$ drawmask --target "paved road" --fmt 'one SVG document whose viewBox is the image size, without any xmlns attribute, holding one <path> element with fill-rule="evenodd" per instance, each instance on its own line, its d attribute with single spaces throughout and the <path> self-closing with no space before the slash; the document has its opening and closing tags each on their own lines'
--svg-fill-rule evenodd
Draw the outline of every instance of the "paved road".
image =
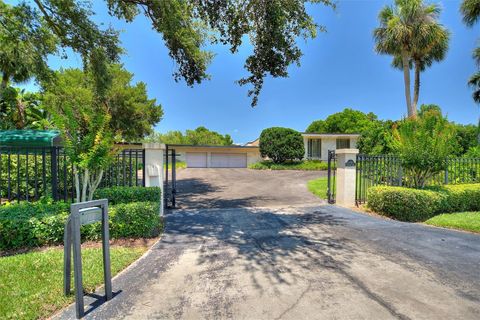
<svg viewBox="0 0 480 320">
<path fill-rule="evenodd" d="M 182 208 L 229 208 L 267 206 L 281 206 L 299 204 L 322 204 L 320 200 L 309 192 L 306 185 L 307 181 L 326 175 L 324 171 L 277 171 L 242 169 L 215 169 L 189 168 L 177 171 L 178 206 Z"/>
<path fill-rule="evenodd" d="M 282 319 L 480 319 L 480 236 L 419 225 L 380 219 L 333 206 L 298 206 L 278 208 L 188 209 L 167 215 L 167 227 L 164 236 L 143 259 L 114 280 L 114 290 L 121 291 L 112 301 L 98 306 L 87 315 L 87 319 Z M 71 307 L 59 317 L 72 318 L 73 312 Z"/>
</svg>

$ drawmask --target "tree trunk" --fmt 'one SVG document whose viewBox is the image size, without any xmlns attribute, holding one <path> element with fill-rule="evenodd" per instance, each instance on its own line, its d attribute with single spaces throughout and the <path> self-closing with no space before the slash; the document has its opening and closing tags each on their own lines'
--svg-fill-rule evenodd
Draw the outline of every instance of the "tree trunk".
<svg viewBox="0 0 480 320">
<path fill-rule="evenodd" d="M 420 82 L 420 63 L 419 61 L 415 61 L 415 68 L 414 73 L 415 71 L 414 80 L 414 95 L 412 108 L 415 110 L 415 114 L 417 110 L 419 96 Z"/>
<path fill-rule="evenodd" d="M 94 193 L 98 187 L 102 179 L 104 171 L 103 172 L 103 168 L 98 174 L 95 180 L 88 185 L 90 185 L 89 192 L 88 200 L 90 201 L 93 200 Z"/>
<path fill-rule="evenodd" d="M 83 177 L 83 181 L 81 182 L 83 183 L 82 188 L 81 201 L 83 202 L 87 200 L 87 191 L 89 183 L 90 176 L 89 174 L 89 170 L 87 169 L 85 169 Z"/>
<path fill-rule="evenodd" d="M 76 165 L 73 165 L 74 178 L 75 182 L 75 188 L 76 196 L 75 198 L 77 203 L 80 202 L 80 180 L 78 170 Z"/>
<path fill-rule="evenodd" d="M 411 87 L 410 80 L 410 73 L 408 60 L 409 60 L 408 54 L 404 52 L 403 54 L 402 52 L 402 60 L 404 75 L 405 95 L 407 107 L 408 115 L 408 117 L 416 117 L 416 110 L 412 108 L 411 93 L 410 85 Z"/>
</svg>

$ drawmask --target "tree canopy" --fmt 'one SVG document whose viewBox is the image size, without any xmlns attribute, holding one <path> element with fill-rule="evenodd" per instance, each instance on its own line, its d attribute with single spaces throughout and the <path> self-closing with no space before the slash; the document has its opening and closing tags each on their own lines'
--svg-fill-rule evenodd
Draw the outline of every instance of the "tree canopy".
<svg viewBox="0 0 480 320">
<path fill-rule="evenodd" d="M 201 126 L 193 130 L 186 130 L 184 135 L 181 131 L 176 130 L 174 131 L 169 131 L 163 134 L 159 133 L 156 133 L 146 138 L 146 141 L 153 142 L 159 142 L 167 144 L 175 144 L 198 145 L 232 145 L 233 141 L 230 135 L 228 134 L 223 135 L 215 131 L 211 131 L 205 127 Z"/>
<path fill-rule="evenodd" d="M 252 98 L 252 106 L 256 105 L 266 76 L 283 77 L 288 76 L 288 67 L 293 64 L 299 65 L 302 53 L 296 42 L 297 38 L 315 38 L 318 31 L 324 31 L 324 27 L 317 24 L 307 12 L 307 3 L 318 4 L 334 7 L 333 0 L 261 0 L 227 1 L 172 0 L 164 1 L 111 0 L 105 0 L 110 15 L 127 22 L 132 22 L 138 15 L 143 14 L 161 36 L 176 66 L 174 76 L 176 80 L 183 79 L 189 86 L 209 78 L 207 67 L 214 54 L 206 49 L 206 45 L 219 43 L 228 46 L 232 53 L 236 53 L 247 37 L 253 48 L 244 65 L 249 75 L 238 80 L 239 85 L 252 85 L 248 93 Z M 117 61 L 123 50 L 120 45 L 117 31 L 110 28 L 102 28 L 93 21 L 92 1 L 58 0 L 34 0 L 15 7 L 23 6 L 30 14 L 32 24 L 42 25 L 46 32 L 53 34 L 60 47 L 70 48 L 81 56 L 84 64 L 84 69 L 92 72 L 98 95 L 102 96 L 112 79 L 107 70 L 107 64 Z M 45 61 L 43 56 L 37 62 Z"/>
</svg>

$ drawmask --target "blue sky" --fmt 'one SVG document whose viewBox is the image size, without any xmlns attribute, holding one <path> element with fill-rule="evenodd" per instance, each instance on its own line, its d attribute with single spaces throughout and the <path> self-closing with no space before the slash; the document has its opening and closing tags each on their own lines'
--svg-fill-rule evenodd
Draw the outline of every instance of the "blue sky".
<svg viewBox="0 0 480 320">
<path fill-rule="evenodd" d="M 122 29 L 121 40 L 127 52 L 122 61 L 127 69 L 135 74 L 135 80 L 147 82 L 149 94 L 162 104 L 165 114 L 164 119 L 155 127 L 159 132 L 190 129 L 202 125 L 225 134 L 231 134 L 235 142 L 240 143 L 255 139 L 265 127 L 284 126 L 303 131 L 311 121 L 323 118 L 346 107 L 377 114 L 381 119 L 401 119 L 406 112 L 402 72 L 390 67 L 391 57 L 376 55 L 371 31 L 378 25 L 377 16 L 381 8 L 393 1 L 354 1 L 339 1 L 336 11 L 321 5 L 310 6 L 310 12 L 318 23 L 327 27 L 327 33 L 320 33 L 316 39 L 307 42 L 299 40 L 304 55 L 301 60 L 301 67 L 291 66 L 289 79 L 267 79 L 257 107 L 252 108 L 247 93 L 248 88 L 238 86 L 235 81 L 246 75 L 243 64 L 251 49 L 247 44 L 235 55 L 230 54 L 227 47 L 217 46 L 211 48 L 217 55 L 208 70 L 213 79 L 191 88 L 183 82 L 176 83 L 173 78 L 174 64 L 162 42 L 161 36 L 152 30 L 148 21 L 140 15 L 133 23 L 126 24 L 108 16 L 104 2 L 95 1 L 96 22 L 111 23 L 116 29 Z M 420 103 L 434 103 L 440 105 L 451 121 L 462 123 L 476 123 L 480 111 L 471 98 L 471 91 L 466 84 L 467 79 L 476 69 L 470 53 L 479 39 L 478 26 L 470 29 L 463 25 L 459 11 L 459 1 L 445 1 L 437 1 L 443 9 L 440 20 L 452 33 L 448 55 L 444 61 L 435 65 L 422 74 L 421 82 Z M 50 62 L 53 68 L 73 66 L 80 66 L 81 60 L 71 54 L 68 61 L 52 58 Z"/>
</svg>

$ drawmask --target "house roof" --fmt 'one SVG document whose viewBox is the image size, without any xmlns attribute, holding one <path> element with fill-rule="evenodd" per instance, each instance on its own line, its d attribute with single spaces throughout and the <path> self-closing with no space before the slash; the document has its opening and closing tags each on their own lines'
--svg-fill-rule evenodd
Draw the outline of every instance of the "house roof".
<svg viewBox="0 0 480 320">
<path fill-rule="evenodd" d="M 245 149 L 257 149 L 260 147 L 256 146 L 251 146 L 231 145 L 198 145 L 180 144 L 166 144 L 167 147 L 176 147 L 199 148 L 226 148 Z"/>
<path fill-rule="evenodd" d="M 349 137 L 351 138 L 360 137 L 360 134 L 355 133 L 355 134 L 336 133 L 304 133 L 306 132 L 302 133 L 302 136 L 321 137 L 325 137 L 340 138 L 345 137 L 345 138 Z"/>
</svg>

